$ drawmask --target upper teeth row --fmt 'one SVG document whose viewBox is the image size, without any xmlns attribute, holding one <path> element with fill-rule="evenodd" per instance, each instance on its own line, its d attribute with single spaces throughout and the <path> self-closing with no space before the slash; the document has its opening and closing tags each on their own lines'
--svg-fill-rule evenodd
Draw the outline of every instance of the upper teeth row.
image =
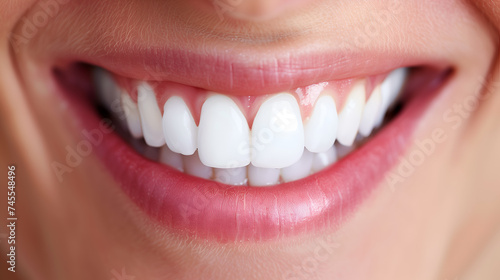
<svg viewBox="0 0 500 280">
<path fill-rule="evenodd" d="M 251 163 L 254 167 L 269 168 L 284 168 L 298 162 L 304 151 L 304 147 L 311 152 L 318 153 L 328 151 L 336 141 L 345 146 L 352 146 L 358 132 L 363 136 L 368 136 L 376 126 L 380 125 L 390 105 L 396 98 L 406 78 L 407 68 L 399 68 L 390 73 L 384 81 L 375 88 L 366 103 L 366 88 L 364 79 L 358 82 L 352 87 L 341 111 L 337 114 L 337 107 L 334 97 L 329 94 L 320 95 L 309 118 L 303 121 L 301 111 L 295 97 L 288 93 L 275 94 L 262 103 L 256 115 L 251 130 L 244 115 L 237 104 L 228 96 L 214 93 L 207 98 L 202 107 L 198 127 L 184 99 L 178 96 L 172 96 L 164 104 L 163 117 L 154 91 L 147 82 L 141 82 L 138 87 L 137 105 L 128 93 L 118 88 L 106 72 L 100 72 L 98 82 L 105 104 L 112 104 L 113 98 L 120 97 L 127 125 L 132 136 L 138 138 L 143 137 L 148 146 L 157 147 L 167 145 L 171 151 L 184 155 L 193 155 L 197 149 L 199 158 L 204 165 L 216 168 L 233 168 L 246 166 Z"/>
</svg>

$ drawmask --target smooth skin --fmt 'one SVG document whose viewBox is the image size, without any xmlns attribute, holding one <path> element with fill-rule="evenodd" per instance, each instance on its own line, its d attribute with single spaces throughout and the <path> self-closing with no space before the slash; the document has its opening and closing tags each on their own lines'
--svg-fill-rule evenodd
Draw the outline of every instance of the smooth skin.
<svg viewBox="0 0 500 280">
<path fill-rule="evenodd" d="M 367 1 L 243 0 L 221 15 L 210 0 L 168 1 L 88 1 L 90 5 L 63 4 L 59 15 L 51 18 L 26 45 L 16 48 L 8 38 L 19 29 L 19 22 L 39 5 L 39 1 L 29 0 L 14 1 L 2 0 L 0 4 L 0 132 L 0 165 L 5 183 L 8 164 L 15 164 L 17 169 L 18 261 L 15 274 L 6 271 L 5 264 L 0 271 L 1 279 L 121 279 L 116 275 L 134 276 L 138 279 L 496 279 L 500 273 L 500 164 L 500 79 L 497 60 L 500 5 L 498 1 L 401 1 L 402 9 L 366 48 L 381 49 L 400 44 L 408 44 L 408 55 L 421 52 L 440 54 L 454 65 L 455 77 L 427 111 L 415 133 L 416 141 L 433 140 L 437 129 L 442 133 L 434 151 L 408 174 L 398 174 L 398 165 L 392 172 L 402 178 L 396 183 L 386 180 L 339 229 L 261 243 L 234 243 L 224 244 L 177 235 L 158 225 L 138 209 L 121 190 L 97 157 L 91 154 L 60 183 L 50 167 L 51 162 L 64 159 L 67 145 L 73 147 L 78 143 L 79 127 L 38 70 L 50 60 L 45 54 L 64 44 L 70 48 L 89 44 L 76 39 L 89 29 L 98 37 L 95 26 L 82 24 L 87 20 L 114 27 L 112 36 L 122 36 L 132 25 L 141 27 L 145 17 L 155 23 L 149 33 L 131 32 L 129 36 L 156 35 L 168 29 L 168 36 L 147 36 L 137 41 L 139 45 L 160 44 L 165 40 L 187 46 L 202 42 L 208 46 L 249 48 L 263 52 L 278 52 L 311 40 L 319 40 L 327 46 L 355 40 L 354 26 L 362 26 L 366 18 L 390 5 L 391 0 Z M 468 101 L 481 97 L 477 107 L 470 107 Z M 0 241 L 3 258 L 6 253 L 6 243 L 3 237 Z M 7 202 L 5 189 L 0 192 L 2 206 Z M 407 157 L 418 147 L 416 143 L 408 149 Z M 0 217 L 5 222 L 6 211 L 1 210 Z M 5 235 L 7 229 L 2 225 L 0 232 Z M 96 40 L 94 44 L 107 44 Z"/>
</svg>

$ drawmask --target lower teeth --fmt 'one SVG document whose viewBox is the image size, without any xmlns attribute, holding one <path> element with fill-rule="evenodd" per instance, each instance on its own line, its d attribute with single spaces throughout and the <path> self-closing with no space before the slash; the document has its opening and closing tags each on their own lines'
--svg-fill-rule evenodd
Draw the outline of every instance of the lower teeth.
<svg viewBox="0 0 500 280">
<path fill-rule="evenodd" d="M 262 168 L 256 167 L 251 164 L 245 167 L 231 168 L 214 168 L 203 165 L 200 160 L 197 152 L 190 156 L 186 156 L 173 152 L 165 145 L 160 148 L 151 147 L 146 144 L 143 139 L 136 139 L 124 134 L 128 133 L 122 131 L 122 135 L 137 152 L 143 156 L 153 161 L 162 163 L 178 171 L 200 178 L 212 180 L 230 185 L 243 186 L 269 186 L 298 180 L 320 171 L 332 165 L 347 155 L 361 145 L 366 139 L 362 137 L 358 137 L 352 146 L 344 146 L 336 142 L 328 151 L 320 153 L 311 153 L 306 148 L 300 160 L 291 166 L 283 168 Z"/>
</svg>

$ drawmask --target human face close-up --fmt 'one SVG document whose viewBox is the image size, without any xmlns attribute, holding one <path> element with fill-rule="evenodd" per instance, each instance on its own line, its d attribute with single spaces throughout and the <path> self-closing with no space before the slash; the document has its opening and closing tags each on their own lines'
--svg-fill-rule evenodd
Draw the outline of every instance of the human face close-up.
<svg viewBox="0 0 500 280">
<path fill-rule="evenodd" d="M 498 1 L 418 0 L 335 1 L 331 0 L 188 0 L 184 1 L 90 0 L 4 0 L 0 2 L 0 129 L 0 161 L 3 172 L 1 249 L 3 258 L 2 279 L 443 279 L 498 279 L 500 272 L 500 104 L 500 82 L 497 70 L 499 8 Z"/>
</svg>

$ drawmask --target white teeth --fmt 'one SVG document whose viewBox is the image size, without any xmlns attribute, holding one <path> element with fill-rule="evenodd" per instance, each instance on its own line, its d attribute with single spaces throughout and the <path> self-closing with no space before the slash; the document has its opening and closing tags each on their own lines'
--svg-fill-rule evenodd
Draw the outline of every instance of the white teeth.
<svg viewBox="0 0 500 280">
<path fill-rule="evenodd" d="M 265 101 L 261 106 L 255 117 L 252 128 L 252 164 L 257 167 L 270 168 L 283 168 L 291 165 L 299 160 L 302 155 L 304 148 L 304 131 L 299 107 L 295 98 L 289 94 L 278 94 Z"/>
<path fill-rule="evenodd" d="M 170 149 L 174 152 L 186 155 L 192 155 L 195 151 L 197 147 L 197 127 L 190 111 L 186 104 L 181 97 L 173 96 L 164 104 L 163 125 L 163 132 L 166 143 Z"/>
<path fill-rule="evenodd" d="M 304 128 L 305 146 L 310 152 L 323 152 L 328 150 L 332 146 L 335 141 L 337 134 L 338 118 L 335 101 L 331 96 L 327 95 L 320 97 L 316 102 L 311 116 Z"/>
<path fill-rule="evenodd" d="M 363 111 L 365 100 L 365 83 L 357 83 L 352 89 L 339 116 L 339 121 L 337 134 L 337 138 L 338 142 L 345 146 L 349 146 L 353 144 L 356 135 L 359 127 Z"/>
<path fill-rule="evenodd" d="M 249 150 L 250 142 L 250 131 L 247 120 L 239 108 L 231 98 L 221 95 L 213 95 L 206 100 L 202 107 L 198 133 L 198 150 L 201 161 L 207 166 L 219 168 L 231 168 L 247 166 L 250 162 L 250 154 Z"/>
<path fill-rule="evenodd" d="M 256 167 L 251 164 L 248 167 L 248 177 L 250 186 L 266 186 L 278 184 L 280 175 L 280 169 L 276 168 L 264 168 Z"/>
<path fill-rule="evenodd" d="M 352 87 L 341 110 L 337 111 L 335 97 L 325 91 L 316 100 L 309 119 L 303 121 L 299 105 L 294 95 L 287 93 L 273 94 L 259 106 L 250 130 L 245 114 L 232 97 L 211 92 L 201 108 L 199 125 L 197 126 L 190 109 L 181 96 L 170 96 L 163 106 L 163 117 L 153 88 L 146 82 L 140 82 L 137 88 L 137 104 L 133 101 L 130 94 L 118 87 L 110 74 L 99 68 L 94 73 L 100 100 L 112 113 L 113 121 L 127 121 L 121 125 L 128 128 L 132 136 L 127 138 L 132 147 L 145 157 L 162 163 L 187 174 L 198 177 L 236 186 L 269 186 L 301 179 L 327 168 L 364 143 L 364 139 L 372 133 L 373 129 L 381 124 L 387 111 L 396 100 L 406 79 L 408 70 L 404 68 L 392 71 L 383 82 L 376 87 L 366 102 L 366 79 L 358 81 Z M 116 118 L 122 109 L 124 114 Z M 254 112 L 252 106 L 248 112 Z"/>
<path fill-rule="evenodd" d="M 198 153 L 194 153 L 193 155 L 188 156 L 184 156 L 184 164 L 185 172 L 188 174 L 198 177 L 206 179 L 210 179 L 212 176 L 213 171 L 212 168 L 205 165 L 201 162 L 199 158 Z"/>
<path fill-rule="evenodd" d="M 125 92 L 121 94 L 121 100 L 126 121 L 131 135 L 135 138 L 141 138 L 143 135 L 139 110 L 136 103 L 132 100 L 128 93 Z"/>
<path fill-rule="evenodd" d="M 314 156 L 310 151 L 304 150 L 303 154 L 299 161 L 288 167 L 281 169 L 281 176 L 284 182 L 288 182 L 298 180 L 307 177 L 311 173 L 311 169 Z"/>
<path fill-rule="evenodd" d="M 247 182 L 247 176 L 246 167 L 241 167 L 237 168 L 231 168 L 223 169 L 215 168 L 214 171 L 215 180 L 222 183 L 232 185 L 245 185 Z"/>
<path fill-rule="evenodd" d="M 359 129 L 359 133 L 364 136 L 369 136 L 374 128 L 376 119 L 380 113 L 381 107 L 381 95 L 380 90 L 381 92 L 380 86 L 377 86 L 374 90 L 366 104 L 364 108 L 363 114 L 360 125 Z"/>
<path fill-rule="evenodd" d="M 154 92 L 152 88 L 146 83 L 141 83 L 138 87 L 138 105 L 142 127 L 145 141 L 149 146 L 155 147 L 159 147 L 164 146 L 165 142 L 163 134 L 162 121 L 162 117 L 161 112 L 157 104 L 156 97 Z"/>
<path fill-rule="evenodd" d="M 183 163 L 182 156 L 179 154 L 172 151 L 167 147 L 169 146 L 163 146 L 160 151 L 160 155 L 159 160 L 160 162 L 170 166 L 182 172 L 183 170 Z"/>
<path fill-rule="evenodd" d="M 380 126 L 382 123 L 385 115 L 387 111 L 395 100 L 399 94 L 404 84 L 408 72 L 408 68 L 398 68 L 390 73 L 382 83 L 381 86 L 381 109 L 377 117 L 376 122 L 376 126 Z"/>
<path fill-rule="evenodd" d="M 325 152 L 315 154 L 314 157 L 312 165 L 312 170 L 313 172 L 317 172 L 329 166 L 335 162 L 336 162 L 337 158 L 336 150 L 333 146 Z"/>
<path fill-rule="evenodd" d="M 382 87 L 388 87 L 384 90 L 390 91 L 389 107 L 393 104 L 402 88 L 406 79 L 407 74 L 408 70 L 407 68 L 400 68 L 395 70 L 389 75 L 387 84 L 382 83 Z"/>
</svg>

